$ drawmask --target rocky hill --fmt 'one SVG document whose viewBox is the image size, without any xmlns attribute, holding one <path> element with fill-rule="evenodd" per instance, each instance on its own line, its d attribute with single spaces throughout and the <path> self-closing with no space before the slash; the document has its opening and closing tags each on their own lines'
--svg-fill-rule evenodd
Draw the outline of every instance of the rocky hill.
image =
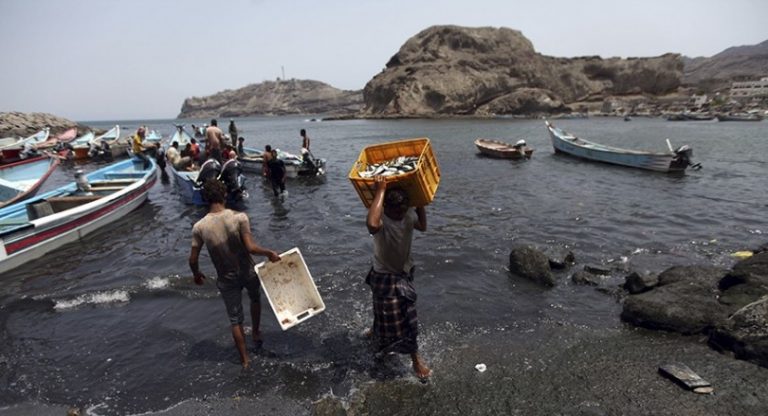
<svg viewBox="0 0 768 416">
<path fill-rule="evenodd" d="M 318 81 L 308 80 L 287 80 L 283 81 L 269 81 L 257 84 L 252 84 L 236 90 L 226 90 L 207 97 L 195 97 L 186 99 L 177 118 L 235 117 L 239 116 L 301 114 L 346 114 L 359 112 L 363 103 L 361 91 L 344 91 Z"/>
<path fill-rule="evenodd" d="M 711 57 L 686 58 L 683 79 L 684 83 L 690 85 L 710 85 L 716 88 L 726 86 L 733 80 L 748 79 L 757 79 L 768 76 L 768 39 L 760 44 L 734 47 L 729 48 Z"/>
<path fill-rule="evenodd" d="M 568 111 L 567 104 L 588 101 L 602 101 L 605 97 L 627 95 L 661 95 L 673 92 L 681 85 L 683 62 L 679 54 L 668 54 L 655 58 L 605 59 L 598 57 L 560 58 L 545 56 L 536 52 L 531 42 L 518 31 L 506 28 L 471 28 L 455 26 L 432 26 L 409 39 L 389 61 L 383 71 L 368 82 L 363 91 L 365 106 L 362 113 L 366 116 L 414 116 L 516 114 L 526 114 Z"/>
<path fill-rule="evenodd" d="M 25 137 L 36 133 L 46 127 L 50 128 L 52 134 L 56 134 L 77 126 L 80 133 L 90 129 L 89 127 L 61 117 L 46 113 L 4 112 L 0 114 L 0 137 Z"/>
</svg>

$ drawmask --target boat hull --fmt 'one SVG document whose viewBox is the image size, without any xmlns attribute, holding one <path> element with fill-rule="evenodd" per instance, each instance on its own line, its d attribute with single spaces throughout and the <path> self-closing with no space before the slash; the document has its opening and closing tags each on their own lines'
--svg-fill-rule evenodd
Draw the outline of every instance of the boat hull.
<svg viewBox="0 0 768 416">
<path fill-rule="evenodd" d="M 526 146 L 524 149 L 524 154 L 519 151 L 511 145 L 497 140 L 481 139 L 475 140 L 475 144 L 480 153 L 483 155 L 496 158 L 511 159 L 513 160 L 528 159 L 532 156 L 533 149 Z"/>
<path fill-rule="evenodd" d="M 550 135 L 553 147 L 556 153 L 561 153 L 587 160 L 666 173 L 683 172 L 689 166 L 689 162 L 673 153 L 657 153 L 636 151 L 605 146 L 589 142 L 571 135 L 553 126 L 547 121 L 547 128 Z"/>
<path fill-rule="evenodd" d="M 43 156 L 3 166 L 0 169 L 0 180 L 4 179 L 12 185 L 16 184 L 17 194 L 7 199 L 2 198 L 6 195 L 5 191 L 11 189 L 2 189 L 4 185 L 0 183 L 1 195 L 0 208 L 22 201 L 35 195 L 42 185 L 49 177 L 59 164 L 59 158 Z M 13 181 L 14 176 L 18 181 L 29 183 L 25 186 L 19 186 L 18 182 Z"/>
<path fill-rule="evenodd" d="M 123 217 L 146 201 L 149 190 L 157 181 L 157 169 L 153 162 L 151 169 L 140 179 L 119 191 L 79 206 L 39 218 L 30 220 L 28 226 L 13 230 L 0 237 L 0 274 L 16 268 L 30 261 L 41 257 L 65 245 L 82 239 L 89 234 Z M 75 184 L 70 184 L 55 191 L 36 197 L 32 201 L 21 204 L 26 210 L 28 204 L 48 198 L 67 194 L 75 189 Z M 123 161 L 115 165 L 126 166 L 137 161 Z M 16 209 L 8 206 L 7 210 Z"/>
</svg>

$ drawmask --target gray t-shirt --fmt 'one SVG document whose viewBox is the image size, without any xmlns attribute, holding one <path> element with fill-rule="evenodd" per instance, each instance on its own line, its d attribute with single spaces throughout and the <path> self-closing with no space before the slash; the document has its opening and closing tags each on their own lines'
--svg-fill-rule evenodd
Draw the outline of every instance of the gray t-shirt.
<svg viewBox="0 0 768 416">
<path fill-rule="evenodd" d="M 382 219 L 383 226 L 374 236 L 374 252 L 373 265 L 374 271 L 381 273 L 396 273 L 409 272 L 413 266 L 413 262 L 411 256 L 411 248 L 414 226 L 417 222 L 418 218 L 413 208 L 409 208 L 402 220 L 394 220 L 383 214 Z"/>
<path fill-rule="evenodd" d="M 242 240 L 241 233 L 250 233 L 249 221 L 246 214 L 226 209 L 216 213 L 209 213 L 193 226 L 193 233 L 192 246 L 201 248 L 204 244 L 216 269 L 219 279 L 237 280 L 237 278 L 248 278 L 255 275 L 254 267 L 255 263 L 248 252 Z"/>
</svg>

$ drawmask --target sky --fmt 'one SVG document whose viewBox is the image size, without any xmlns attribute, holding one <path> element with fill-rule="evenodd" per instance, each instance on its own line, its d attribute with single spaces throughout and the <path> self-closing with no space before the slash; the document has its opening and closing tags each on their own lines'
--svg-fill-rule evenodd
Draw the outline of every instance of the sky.
<svg viewBox="0 0 768 416">
<path fill-rule="evenodd" d="M 642 0 L 603 1 L 591 0 L 348 0 L 0 0 L 0 111 L 44 112 L 78 121 L 176 118 L 186 97 L 208 95 L 282 77 L 317 80 L 345 90 L 362 89 L 410 37 L 431 26 L 448 24 L 472 27 L 507 27 L 521 31 L 541 54 L 562 57 L 597 55 L 604 57 L 655 56 L 674 51 L 690 57 L 714 55 L 729 47 L 756 44 L 768 39 L 768 0 Z"/>
</svg>

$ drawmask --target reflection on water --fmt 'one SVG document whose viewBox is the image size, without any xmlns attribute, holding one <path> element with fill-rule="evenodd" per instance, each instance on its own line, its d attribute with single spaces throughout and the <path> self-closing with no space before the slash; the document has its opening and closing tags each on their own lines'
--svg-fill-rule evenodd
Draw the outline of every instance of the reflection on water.
<svg viewBox="0 0 768 416">
<path fill-rule="evenodd" d="M 586 162 L 553 153 L 542 121 L 486 120 L 341 121 L 304 124 L 302 118 L 257 118 L 237 121 L 248 145 L 260 148 L 266 143 L 296 153 L 301 143 L 297 130 L 308 127 L 315 155 L 327 158 L 328 172 L 324 177 L 289 179 L 286 197 L 274 198 L 270 185 L 255 175 L 249 175 L 247 211 L 257 243 L 281 252 L 299 246 L 328 308 L 323 314 L 282 333 L 267 303 L 263 302 L 263 330 L 267 344 L 255 360 L 254 376 L 240 377 L 223 306 L 212 280 L 201 287 L 193 285 L 187 266 L 192 225 L 206 213 L 204 208 L 184 205 L 167 174 L 151 191 L 148 202 L 114 224 L 2 277 L 0 316 L 1 405 L 38 398 L 54 403 L 85 402 L 100 406 L 99 414 L 120 414 L 165 408 L 188 398 L 209 394 L 252 395 L 267 391 L 313 399 L 329 390 L 345 393 L 364 380 L 400 377 L 409 373 L 404 362 L 375 363 L 359 333 L 371 323 L 370 294 L 362 279 L 369 268 L 372 242 L 365 229 L 365 210 L 346 175 L 363 146 L 406 137 L 430 137 L 443 174 L 436 200 L 428 208 L 429 231 L 417 235 L 412 249 L 419 271 L 416 278 L 425 352 L 432 359 L 467 332 L 513 330 L 551 320 L 589 326 L 617 326 L 618 305 L 593 289 L 572 285 L 563 273 L 560 284 L 549 291 L 510 275 L 506 269 L 510 246 L 519 243 L 533 244 L 556 256 L 572 249 L 579 263 L 603 264 L 615 271 L 606 284 L 616 285 L 630 269 L 659 271 L 671 265 L 693 263 L 731 265 L 729 254 L 764 242 L 766 204 L 763 181 L 768 144 L 761 123 L 668 123 L 661 120 L 634 119 L 632 123 L 609 119 L 563 120 L 556 124 L 580 136 L 604 144 L 647 150 L 664 150 L 666 136 L 676 145 L 690 144 L 704 170 L 673 176 Z M 513 142 L 523 137 L 536 151 L 529 162 L 477 158 L 473 140 L 478 137 L 498 138 Z M 45 186 L 49 188 L 71 181 L 78 165 L 64 163 Z M 169 121 L 133 122 L 170 134 L 173 127 Z M 207 275 L 215 277 L 205 251 L 201 263 Z"/>
</svg>

